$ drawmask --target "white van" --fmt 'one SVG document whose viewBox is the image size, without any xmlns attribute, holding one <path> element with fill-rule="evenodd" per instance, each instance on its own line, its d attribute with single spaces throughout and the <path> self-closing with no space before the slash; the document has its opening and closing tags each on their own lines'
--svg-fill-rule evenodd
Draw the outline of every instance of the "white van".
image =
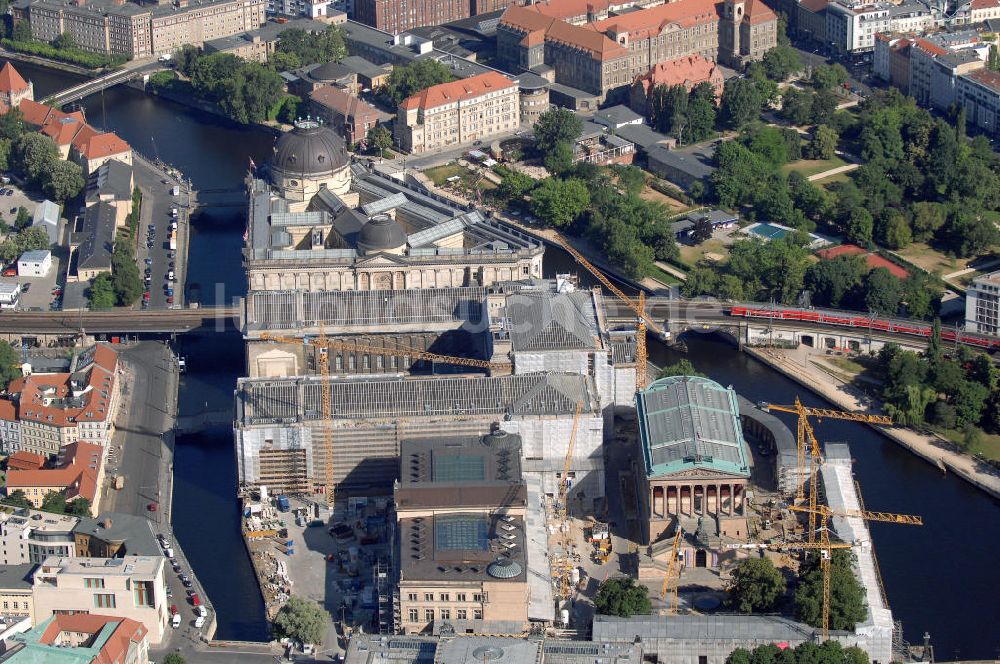
<svg viewBox="0 0 1000 664">
<path fill-rule="evenodd" d="M 166 548 L 164 552 L 166 557 L 170 559 L 174 559 L 174 552 L 172 548 Z"/>
<path fill-rule="evenodd" d="M 169 270 L 168 273 L 167 278 L 170 282 L 175 280 L 175 274 L 173 270 Z"/>
<path fill-rule="evenodd" d="M 208 609 L 206 609 L 204 604 L 200 604 L 194 608 L 194 612 L 203 618 L 208 617 Z"/>
<path fill-rule="evenodd" d="M 206 620 L 207 619 L 203 616 L 199 616 L 195 619 L 194 623 L 194 627 L 199 628 L 203 626 Z"/>
<path fill-rule="evenodd" d="M 179 628 L 181 624 L 181 617 L 179 613 L 173 615 L 171 620 L 171 624 L 173 628 Z"/>
<path fill-rule="evenodd" d="M 178 208 L 175 207 L 171 209 L 171 213 L 173 217 L 177 217 L 179 213 Z"/>
</svg>

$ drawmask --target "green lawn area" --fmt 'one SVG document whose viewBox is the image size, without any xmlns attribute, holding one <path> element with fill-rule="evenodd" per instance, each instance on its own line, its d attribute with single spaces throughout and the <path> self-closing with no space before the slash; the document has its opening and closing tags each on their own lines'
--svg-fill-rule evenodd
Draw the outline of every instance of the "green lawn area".
<svg viewBox="0 0 1000 664">
<path fill-rule="evenodd" d="M 843 371 L 855 375 L 859 374 L 865 370 L 864 366 L 858 362 L 849 358 L 843 357 L 828 357 L 823 360 L 834 365 Z"/>
<path fill-rule="evenodd" d="M 674 285 L 682 283 L 678 278 L 655 265 L 653 265 L 650 271 L 649 277 L 667 285 Z"/>
<path fill-rule="evenodd" d="M 944 275 L 967 268 L 968 262 L 973 259 L 964 259 L 952 257 L 942 253 L 924 243 L 912 243 L 911 245 L 896 252 L 901 256 L 929 272 Z"/>
<path fill-rule="evenodd" d="M 839 182 L 845 182 L 850 180 L 850 172 L 842 172 L 819 180 L 813 181 L 813 184 L 819 185 L 828 188 L 832 184 Z"/>
<path fill-rule="evenodd" d="M 974 455 L 981 454 L 987 458 L 994 460 L 1000 460 L 1000 435 L 986 433 L 977 427 L 978 437 L 978 441 L 966 446 L 964 433 L 956 430 L 950 430 L 936 429 L 940 434 L 967 452 Z"/>
<path fill-rule="evenodd" d="M 451 163 L 445 165 L 434 167 L 423 171 L 424 175 L 431 179 L 436 186 L 441 186 L 447 182 L 448 178 L 455 176 L 462 176 L 467 174 L 469 171 L 456 163 Z"/>
<path fill-rule="evenodd" d="M 715 239 L 710 239 L 696 246 L 679 243 L 680 257 L 681 262 L 689 266 L 694 266 L 704 259 L 705 255 L 709 253 L 722 256 L 722 260 L 717 262 L 725 262 L 729 256 L 729 248 L 719 240 Z"/>
<path fill-rule="evenodd" d="M 848 163 L 836 156 L 829 160 L 808 160 L 804 159 L 794 162 L 786 164 L 782 167 L 784 173 L 788 174 L 793 171 L 796 171 L 807 177 L 844 165 Z"/>
</svg>

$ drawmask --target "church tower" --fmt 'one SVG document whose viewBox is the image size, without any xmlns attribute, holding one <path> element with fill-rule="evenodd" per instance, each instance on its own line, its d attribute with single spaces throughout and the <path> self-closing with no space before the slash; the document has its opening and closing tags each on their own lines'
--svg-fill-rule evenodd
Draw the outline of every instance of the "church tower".
<svg viewBox="0 0 1000 664">
<path fill-rule="evenodd" d="M 745 13 L 745 0 L 725 0 L 721 31 L 721 35 L 724 39 L 724 55 L 730 65 L 738 65 L 741 61 L 742 46 L 741 41 L 741 26 Z"/>
</svg>

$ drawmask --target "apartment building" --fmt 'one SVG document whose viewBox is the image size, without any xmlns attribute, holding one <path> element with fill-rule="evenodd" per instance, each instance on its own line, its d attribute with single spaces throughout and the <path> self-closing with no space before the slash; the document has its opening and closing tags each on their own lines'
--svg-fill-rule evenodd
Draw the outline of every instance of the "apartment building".
<svg viewBox="0 0 1000 664">
<path fill-rule="evenodd" d="M 27 632 L 13 636 L 9 647 L 2 660 L 6 664 L 36 664 L 43 661 L 52 664 L 149 664 L 149 643 L 146 628 L 136 620 L 115 618 L 110 616 L 74 614 L 53 616 Z"/>
<path fill-rule="evenodd" d="M 342 136 L 349 146 L 366 138 L 369 131 L 377 125 L 381 116 L 379 111 L 350 92 L 331 86 L 324 86 L 308 94 L 315 116 L 320 118 Z"/>
<path fill-rule="evenodd" d="M 70 558 L 50 557 L 44 560 L 34 574 L 33 591 L 33 622 L 38 624 L 54 615 L 82 613 L 104 615 L 135 620 L 147 628 L 151 645 L 161 644 L 166 633 L 170 615 L 164 579 L 165 558 L 161 556 L 126 556 L 122 558 Z"/>
<path fill-rule="evenodd" d="M 956 88 L 956 103 L 965 109 L 967 114 L 967 121 L 992 136 L 997 136 L 1000 131 L 1000 74 L 985 68 L 980 68 L 958 78 Z M 998 334 L 995 330 L 992 334 Z"/>
<path fill-rule="evenodd" d="M 825 41 L 829 43 L 842 54 L 859 55 L 873 53 L 876 47 L 876 37 L 879 33 L 902 32 L 920 32 L 933 28 L 937 22 L 933 11 L 925 4 L 916 0 L 909 0 L 898 4 L 886 2 L 874 2 L 858 3 L 847 0 L 832 0 L 825 6 L 826 30 Z"/>
<path fill-rule="evenodd" d="M 977 277 L 966 291 L 966 303 L 965 326 L 966 331 L 995 335 L 1000 334 L 1000 271 Z"/>
<path fill-rule="evenodd" d="M 21 490 L 34 507 L 41 507 L 46 496 L 50 492 L 62 493 L 68 502 L 80 499 L 87 500 L 95 512 L 99 509 L 104 474 L 103 455 L 103 446 L 77 441 L 64 446 L 54 467 L 48 468 L 43 467 L 45 459 L 39 455 L 35 467 L 12 468 L 8 470 L 6 482 L 8 493 Z M 27 453 L 18 451 L 11 459 Z"/>
<path fill-rule="evenodd" d="M 398 34 L 417 27 L 441 25 L 469 17 L 500 10 L 516 2 L 516 0 L 352 0 L 347 2 L 335 2 L 334 7 L 348 12 L 354 20 L 393 34 Z"/>
<path fill-rule="evenodd" d="M 66 558 L 74 556 L 74 530 L 80 521 L 77 517 L 30 510 L 18 510 L 13 513 L 0 512 L 0 563 L 7 565 L 39 564 L 47 558 L 53 556 Z"/>
<path fill-rule="evenodd" d="M 0 418 L 16 418 L 20 426 L 20 439 L 17 444 L 18 450 L 49 456 L 58 454 L 62 447 L 78 441 L 103 446 L 108 444 L 114 431 L 114 421 L 120 402 L 120 386 L 117 377 L 118 360 L 116 352 L 104 344 L 97 344 L 75 355 L 68 373 L 32 374 L 12 381 L 7 389 L 15 408 L 0 408 Z"/>
<path fill-rule="evenodd" d="M 777 43 L 777 16 L 759 0 L 727 0 L 719 5 L 710 0 L 679 0 L 670 3 L 615 15 L 581 26 L 560 18 L 570 13 L 564 1 L 553 17 L 547 3 L 511 7 L 504 13 L 497 31 L 497 54 L 502 66 L 516 71 L 536 70 L 544 65 L 555 69 L 555 82 L 596 95 L 601 99 L 612 97 L 627 101 L 629 89 L 636 77 L 646 75 L 656 64 L 693 55 L 735 66 L 759 58 Z M 578 20 L 582 12 L 576 12 L 569 20 Z"/>
<path fill-rule="evenodd" d="M 28 20 L 34 37 L 42 41 L 51 41 L 63 33 L 72 34 L 81 50 L 110 55 L 123 55 L 133 59 L 172 52 L 187 43 L 200 46 L 206 41 L 255 29 L 265 22 L 265 0 L 178 0 L 172 3 L 148 5 L 118 0 L 76 0 L 70 4 L 51 0 L 26 0 L 15 10 Z"/>
<path fill-rule="evenodd" d="M 397 142 L 404 151 L 420 153 L 440 148 L 486 139 L 497 134 L 515 132 L 520 126 L 518 87 L 516 83 L 497 72 L 492 72 L 430 87 L 404 100 L 399 107 L 396 129 Z"/>
<path fill-rule="evenodd" d="M 400 441 L 400 480 L 394 491 L 398 535 L 396 555 L 399 578 L 396 600 L 397 629 L 408 634 L 430 632 L 436 621 L 449 621 L 458 632 L 490 632 L 490 624 L 528 624 L 527 538 L 525 532 L 527 488 L 521 476 L 521 437 L 499 431 L 482 437 L 443 437 Z"/>
<path fill-rule="evenodd" d="M 28 618 L 32 615 L 32 585 L 31 574 L 35 568 L 35 564 L 27 563 L 11 565 L 0 565 L 0 616 L 17 619 Z"/>
</svg>

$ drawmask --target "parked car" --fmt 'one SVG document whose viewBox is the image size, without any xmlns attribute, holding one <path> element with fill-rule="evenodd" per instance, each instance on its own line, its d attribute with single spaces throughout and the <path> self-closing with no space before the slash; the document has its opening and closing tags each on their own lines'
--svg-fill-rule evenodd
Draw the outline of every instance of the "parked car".
<svg viewBox="0 0 1000 664">
<path fill-rule="evenodd" d="M 175 603 L 170 606 L 170 610 L 171 616 L 177 615 L 179 612 L 177 607 Z"/>
<path fill-rule="evenodd" d="M 171 626 L 174 628 L 179 628 L 181 624 L 181 617 L 179 614 L 175 614 L 171 620 Z"/>
<path fill-rule="evenodd" d="M 208 613 L 207 609 L 204 605 L 200 605 L 195 608 L 196 615 L 203 617 L 207 617 Z"/>
<path fill-rule="evenodd" d="M 199 628 L 203 626 L 206 620 L 207 619 L 203 616 L 199 616 L 195 618 L 194 623 L 193 623 L 195 628 Z"/>
<path fill-rule="evenodd" d="M 197 592 L 191 594 L 190 598 L 191 602 L 194 607 L 199 607 L 201 604 L 200 598 Z"/>
</svg>

